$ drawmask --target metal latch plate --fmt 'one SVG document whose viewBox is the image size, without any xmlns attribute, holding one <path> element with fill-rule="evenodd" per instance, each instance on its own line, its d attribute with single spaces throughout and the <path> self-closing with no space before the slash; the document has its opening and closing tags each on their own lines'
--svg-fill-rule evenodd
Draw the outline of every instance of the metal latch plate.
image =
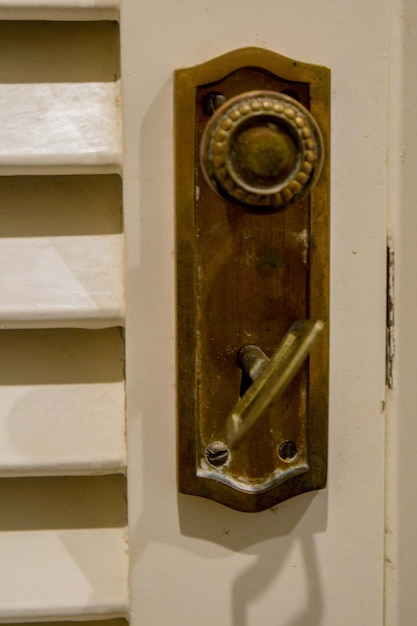
<svg viewBox="0 0 417 626">
<path fill-rule="evenodd" d="M 262 49 L 249 48 L 232 52 L 197 67 L 176 71 L 176 170 L 178 319 L 178 388 L 179 488 L 181 492 L 208 497 L 244 512 L 262 510 L 300 493 L 323 487 L 326 481 L 327 460 L 329 275 L 329 149 L 330 87 L 329 72 L 326 68 L 301 63 Z M 206 105 L 210 94 L 222 94 L 228 99 L 245 91 L 262 89 L 283 92 L 296 98 L 315 115 L 323 136 L 326 158 L 320 179 L 309 196 L 283 209 L 273 210 L 246 207 L 234 201 L 219 197 L 208 185 L 203 174 L 199 157 L 201 138 L 210 116 Z M 280 399 L 270 406 L 268 413 L 238 450 L 228 455 L 226 462 L 217 466 L 208 460 L 207 451 L 212 444 L 225 441 L 225 419 L 250 382 L 237 363 L 237 354 L 244 345 L 255 344 L 270 356 L 292 323 L 299 319 L 320 319 L 326 321 L 326 330 L 313 349 L 307 362 Z M 296 455 L 289 460 L 280 454 L 284 442 L 296 443 Z"/>
</svg>

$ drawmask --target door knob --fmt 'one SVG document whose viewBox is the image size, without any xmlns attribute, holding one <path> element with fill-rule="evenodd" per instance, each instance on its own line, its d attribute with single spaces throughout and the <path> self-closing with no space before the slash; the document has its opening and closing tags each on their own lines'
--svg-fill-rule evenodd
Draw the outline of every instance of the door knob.
<svg viewBox="0 0 417 626">
<path fill-rule="evenodd" d="M 291 382 L 307 357 L 314 343 L 324 326 L 322 321 L 312 322 L 305 320 L 294 323 L 273 355 L 270 360 L 257 346 L 250 345 L 241 349 L 239 353 L 239 360 L 242 367 L 252 379 L 253 383 L 238 401 L 228 417 L 226 423 L 226 440 L 230 450 L 237 449 L 263 415 L 270 404 L 282 394 Z"/>
<path fill-rule="evenodd" d="M 323 162 L 323 142 L 320 130 L 314 118 L 304 106 L 293 98 L 282 93 L 269 91 L 250 91 L 227 100 L 215 113 L 206 127 L 201 144 L 201 160 L 204 173 L 210 186 L 220 194 L 255 207 L 281 207 L 300 199 L 308 193 L 319 177 Z"/>
</svg>

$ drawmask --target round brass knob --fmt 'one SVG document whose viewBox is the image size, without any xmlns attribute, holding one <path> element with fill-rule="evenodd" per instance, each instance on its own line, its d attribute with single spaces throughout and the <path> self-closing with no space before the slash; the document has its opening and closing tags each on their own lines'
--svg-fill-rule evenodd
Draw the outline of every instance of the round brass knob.
<svg viewBox="0 0 417 626">
<path fill-rule="evenodd" d="M 201 163 L 206 178 L 210 186 L 220 194 L 254 207 L 282 207 L 301 198 L 310 191 L 320 175 L 323 161 L 323 141 L 318 125 L 308 110 L 296 100 L 284 94 L 270 91 L 253 91 L 242 94 L 227 101 L 217 110 L 207 125 L 201 142 Z"/>
</svg>

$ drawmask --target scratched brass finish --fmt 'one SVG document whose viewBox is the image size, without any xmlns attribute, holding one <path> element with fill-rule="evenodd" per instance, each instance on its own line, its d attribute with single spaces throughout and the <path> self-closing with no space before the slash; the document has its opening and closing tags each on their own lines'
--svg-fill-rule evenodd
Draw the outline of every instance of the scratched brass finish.
<svg viewBox="0 0 417 626">
<path fill-rule="evenodd" d="M 200 66 L 176 71 L 175 94 L 177 248 L 177 295 L 178 460 L 179 490 L 184 493 L 207 497 L 242 511 L 260 511 L 295 495 L 325 486 L 327 469 L 329 253 L 329 71 L 325 68 L 301 63 L 262 49 L 247 48 L 224 55 Z M 221 98 L 227 103 L 243 94 L 256 91 L 288 95 L 312 114 L 322 139 L 323 166 L 319 174 L 320 155 L 314 162 L 316 184 L 307 183 L 307 194 L 295 192 L 290 202 L 266 201 L 264 205 L 231 194 L 207 173 L 210 168 L 199 155 L 205 152 L 203 135 L 215 118 L 206 103 Z M 271 359 L 289 329 L 296 320 L 323 320 L 325 327 L 312 348 L 309 357 L 283 393 L 273 401 L 236 450 L 227 447 L 227 419 L 241 396 L 250 388 L 250 377 L 239 367 L 238 355 L 243 346 L 256 345 Z M 234 176 L 248 186 L 257 188 L 255 195 L 268 197 L 281 192 L 275 188 L 282 185 L 295 170 L 300 158 L 299 142 L 292 131 L 277 132 L 267 124 L 250 124 L 239 130 L 239 164 L 232 163 Z M 269 160 L 259 163 L 253 154 L 266 140 L 273 154 L 282 154 L 282 167 L 270 168 Z"/>
<path fill-rule="evenodd" d="M 252 206 L 280 208 L 301 199 L 317 181 L 321 171 L 323 160 L 323 144 L 320 129 L 307 109 L 293 98 L 281 93 L 269 91 L 251 91 L 226 101 L 213 116 L 205 128 L 201 145 L 201 158 L 203 171 L 211 187 L 231 198 Z"/>
</svg>

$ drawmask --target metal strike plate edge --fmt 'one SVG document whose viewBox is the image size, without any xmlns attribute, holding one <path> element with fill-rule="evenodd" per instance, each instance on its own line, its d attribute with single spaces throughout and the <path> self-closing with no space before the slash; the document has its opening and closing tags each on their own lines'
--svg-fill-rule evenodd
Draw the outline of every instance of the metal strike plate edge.
<svg viewBox="0 0 417 626">
<path fill-rule="evenodd" d="M 178 479 L 180 492 L 207 497 L 242 511 L 261 511 L 295 495 L 326 486 L 327 468 L 329 285 L 329 179 L 330 74 L 327 68 L 298 62 L 263 49 L 245 48 L 227 54 L 195 67 L 176 71 L 175 91 L 177 282 Z M 227 97 L 258 88 L 292 91 L 300 94 L 300 101 L 314 116 L 322 132 L 325 150 L 325 160 L 320 178 L 308 197 L 293 206 L 277 211 L 256 212 L 225 199 L 218 198 L 205 182 L 199 159 L 201 137 L 209 118 L 202 109 L 202 100 L 209 91 L 227 90 Z M 320 319 L 326 321 L 326 327 L 302 369 L 278 403 L 272 407 L 262 426 L 256 427 L 249 443 L 233 454 L 232 462 L 216 467 L 208 463 L 206 451 L 210 443 L 225 440 L 225 420 L 238 398 L 243 379 L 237 360 L 238 349 L 249 343 L 257 344 L 270 356 L 287 330 L 296 319 Z M 277 458 L 278 442 L 293 436 L 300 440 L 298 461 L 288 464 Z M 275 481 L 274 472 L 286 479 Z M 289 426 L 290 436 L 281 431 Z"/>
</svg>

